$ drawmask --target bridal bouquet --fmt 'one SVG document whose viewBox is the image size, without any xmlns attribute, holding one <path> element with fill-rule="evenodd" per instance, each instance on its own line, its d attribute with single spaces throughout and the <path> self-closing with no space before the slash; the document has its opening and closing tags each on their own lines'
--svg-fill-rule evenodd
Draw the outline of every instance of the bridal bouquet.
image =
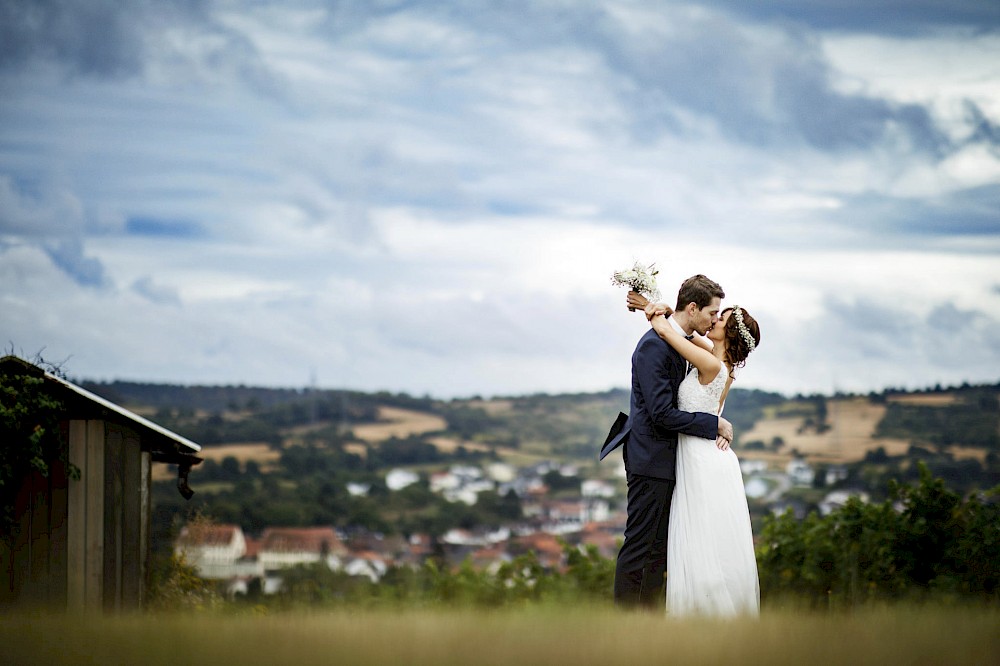
<svg viewBox="0 0 1000 666">
<path fill-rule="evenodd" d="M 636 262 L 632 268 L 614 272 L 611 278 L 612 284 L 616 286 L 627 286 L 633 291 L 644 295 L 651 300 L 658 300 L 660 296 L 656 282 L 657 271 L 654 264 L 646 266 Z"/>
</svg>

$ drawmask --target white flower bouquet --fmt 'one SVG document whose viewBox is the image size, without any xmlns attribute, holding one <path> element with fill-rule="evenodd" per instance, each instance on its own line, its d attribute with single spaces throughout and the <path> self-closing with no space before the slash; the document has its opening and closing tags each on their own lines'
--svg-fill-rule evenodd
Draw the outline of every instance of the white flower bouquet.
<svg viewBox="0 0 1000 666">
<path fill-rule="evenodd" d="M 659 299 L 660 295 L 656 282 L 657 271 L 654 263 L 646 266 L 636 261 L 632 268 L 613 272 L 611 279 L 612 284 L 616 286 L 627 286 L 631 290 L 641 294 L 654 301 Z"/>
</svg>

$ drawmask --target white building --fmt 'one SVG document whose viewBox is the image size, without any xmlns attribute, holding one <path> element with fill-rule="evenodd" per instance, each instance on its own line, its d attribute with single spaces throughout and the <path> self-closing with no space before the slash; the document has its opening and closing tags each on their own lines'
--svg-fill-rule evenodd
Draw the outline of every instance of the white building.
<svg viewBox="0 0 1000 666">
<path fill-rule="evenodd" d="M 363 576 L 369 579 L 372 583 L 376 583 L 384 576 L 388 569 L 388 565 L 383 557 L 376 553 L 372 552 L 361 552 L 351 556 L 344 567 L 344 572 L 352 576 Z"/>
<path fill-rule="evenodd" d="M 815 471 L 808 463 L 801 459 L 792 459 L 786 466 L 786 473 L 790 480 L 797 485 L 804 486 L 811 486 L 815 477 Z"/>
<path fill-rule="evenodd" d="M 346 485 L 346 489 L 351 496 L 367 496 L 371 488 L 370 484 L 353 482 L 348 482 Z"/>
<path fill-rule="evenodd" d="M 821 515 L 825 516 L 843 507 L 851 497 L 855 497 L 864 503 L 868 503 L 870 496 L 865 490 L 835 490 L 827 494 L 822 501 L 818 504 Z"/>
<path fill-rule="evenodd" d="M 742 474 L 745 476 L 762 473 L 767 471 L 767 464 L 765 461 L 757 460 L 740 460 L 740 466 Z"/>
<path fill-rule="evenodd" d="M 601 497 L 602 498 L 612 498 L 615 494 L 615 487 L 605 481 L 597 479 L 586 479 L 581 484 L 581 495 L 585 498 Z"/>
<path fill-rule="evenodd" d="M 295 566 L 301 564 L 325 563 L 330 570 L 339 570 L 348 551 L 334 530 L 329 527 L 313 527 L 311 528 L 266 528 L 261 536 L 258 554 L 258 561 L 265 572 Z"/>
<path fill-rule="evenodd" d="M 435 493 L 441 493 L 458 489 L 461 483 L 460 478 L 450 472 L 437 472 L 430 475 L 429 487 L 431 491 Z"/>
<path fill-rule="evenodd" d="M 846 466 L 840 465 L 831 465 L 826 469 L 825 478 L 825 484 L 829 486 L 839 482 L 848 478 L 849 472 Z"/>
<path fill-rule="evenodd" d="M 386 476 L 386 485 L 390 491 L 397 491 L 402 489 L 419 481 L 419 477 L 416 473 L 405 469 L 397 468 L 388 472 Z"/>
<path fill-rule="evenodd" d="M 758 476 L 754 476 L 747 480 L 745 484 L 745 493 L 748 498 L 757 499 L 764 497 L 769 491 L 769 485 L 765 480 Z"/>
<path fill-rule="evenodd" d="M 208 579 L 227 579 L 239 576 L 255 575 L 260 571 L 256 562 L 242 560 L 247 552 L 247 544 L 243 531 L 238 525 L 222 525 L 188 525 L 183 528 L 174 548 L 176 554 L 185 558 L 186 562 L 197 569 L 199 576 Z"/>
<path fill-rule="evenodd" d="M 486 466 L 486 473 L 489 478 L 498 483 L 510 483 L 516 478 L 517 472 L 515 467 L 506 463 L 491 463 Z"/>
</svg>

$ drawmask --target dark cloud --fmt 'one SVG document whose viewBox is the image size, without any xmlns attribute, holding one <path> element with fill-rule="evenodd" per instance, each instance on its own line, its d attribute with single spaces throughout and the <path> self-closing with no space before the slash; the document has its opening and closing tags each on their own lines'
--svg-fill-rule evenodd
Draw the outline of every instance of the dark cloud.
<svg viewBox="0 0 1000 666">
<path fill-rule="evenodd" d="M 824 303 L 824 314 L 806 328 L 805 335 L 815 349 L 822 349 L 824 359 L 836 359 L 844 371 L 836 376 L 838 384 L 851 390 L 858 390 L 866 384 L 875 387 L 893 386 L 926 387 L 938 382 L 955 383 L 962 381 L 996 381 L 996 368 L 1000 366 L 1000 320 L 988 312 L 960 307 L 949 301 L 934 302 L 928 314 L 919 315 L 893 302 L 893 293 L 886 292 L 879 295 L 852 300 L 830 296 Z M 962 347 L 982 351 L 975 364 L 966 364 L 955 356 L 956 332 L 960 332 Z"/>
<path fill-rule="evenodd" d="M 725 9 L 746 17 L 771 22 L 789 21 L 805 24 L 814 29 L 897 35 L 909 35 L 943 27 L 968 28 L 977 31 L 994 31 L 1000 28 L 1000 4 L 992 0 L 756 0 L 749 2 L 742 0 L 701 0 L 699 4 Z"/>
<path fill-rule="evenodd" d="M 84 223 L 84 216 L 79 198 L 73 192 L 47 184 L 32 183 L 29 179 L 17 178 L 0 173 L 0 233 L 10 234 L 22 238 L 40 238 L 81 233 Z"/>
<path fill-rule="evenodd" d="M 98 259 L 84 255 L 82 243 L 77 239 L 68 239 L 45 245 L 45 251 L 56 266 L 81 286 L 98 287 L 104 286 L 108 283 L 103 265 Z"/>
<path fill-rule="evenodd" d="M 1000 236 L 1000 185 L 992 184 L 958 191 L 939 196 L 920 198 L 904 198 L 875 193 L 868 193 L 844 199 L 844 205 L 829 216 L 838 224 L 868 230 L 881 234 L 888 233 L 898 237 L 910 235 L 919 241 L 928 237 Z"/>
<path fill-rule="evenodd" d="M 15 66 L 36 58 L 57 60 L 65 64 L 75 73 L 111 76 L 137 73 L 142 67 L 143 35 L 137 25 L 142 2 L 123 3 L 112 0 L 89 0 L 85 2 L 70 0 L 4 0 L 0 5 L 0 66 Z"/>
<path fill-rule="evenodd" d="M 609 63 L 622 75 L 634 83 L 632 95 L 640 108 L 669 108 L 666 102 L 715 120 L 726 135 L 743 142 L 769 147 L 804 144 L 826 151 L 869 148 L 887 139 L 889 132 L 903 131 L 914 147 L 940 156 L 948 143 L 924 107 L 912 104 L 892 104 L 882 99 L 839 93 L 833 89 L 830 69 L 813 37 L 791 27 L 782 31 L 780 39 L 761 39 L 723 15 L 697 15 L 680 19 L 680 30 L 665 39 L 628 40 L 627 34 L 611 34 L 605 53 Z M 669 110 L 663 118 L 666 129 L 673 123 Z M 642 122 L 648 121 L 649 113 L 643 113 Z"/>
<path fill-rule="evenodd" d="M 177 290 L 154 283 L 152 278 L 147 275 L 133 282 L 131 286 L 132 291 L 149 301 L 157 304 L 176 305 L 180 305 L 180 300 Z"/>
<path fill-rule="evenodd" d="M 0 69 L 16 69 L 34 61 L 52 61 L 61 65 L 69 74 L 110 78 L 143 74 L 150 59 L 162 55 L 161 50 L 170 51 L 169 41 L 161 38 L 169 31 L 183 33 L 187 39 L 202 39 L 210 35 L 212 47 L 203 57 L 202 66 L 231 71 L 250 81 L 272 85 L 267 74 L 261 73 L 256 52 L 246 40 L 211 17 L 211 0 L 86 0 L 0 0 Z M 167 61 L 178 54 L 167 53 Z"/>
<path fill-rule="evenodd" d="M 198 225 L 192 222 L 177 220 L 171 220 L 149 217 L 134 217 L 127 220 L 126 225 L 126 232 L 131 235 L 153 237 L 180 238 L 199 238 L 204 236 L 204 230 Z"/>
<path fill-rule="evenodd" d="M 536 52 L 541 59 L 551 57 L 557 48 L 598 55 L 621 79 L 621 93 L 633 114 L 634 139 L 643 143 L 659 132 L 680 132 L 673 106 L 714 119 L 726 136 L 765 147 L 804 143 L 825 150 L 863 149 L 884 140 L 890 131 L 904 131 L 913 146 L 937 155 L 945 151 L 947 142 L 922 106 L 891 104 L 883 100 L 833 91 L 829 72 L 818 45 L 806 28 L 781 19 L 786 15 L 819 16 L 841 14 L 901 13 L 930 21 L 937 17 L 971 20 L 991 14 L 975 3 L 882 3 L 877 11 L 860 2 L 846 9 L 833 0 L 801 4 L 774 0 L 752 16 L 777 26 L 780 39 L 759 39 L 730 12 L 740 12 L 741 3 L 708 2 L 720 11 L 692 12 L 689 7 L 670 4 L 646 6 L 668 29 L 658 35 L 656 29 L 640 38 L 612 10 L 599 3 L 475 2 L 374 2 L 348 0 L 327 4 L 327 19 L 318 29 L 332 42 L 342 42 L 389 18 L 418 18 L 462 29 L 478 39 L 482 55 Z M 56 59 L 74 73 L 113 76 L 141 73 L 158 34 L 177 27 L 193 35 L 212 35 L 213 49 L 199 65 L 246 81 L 256 89 L 274 91 L 281 86 L 262 63 L 252 43 L 215 20 L 205 0 L 180 0 L 172 2 L 95 0 L 91 2 L 24 0 L 0 0 L 0 66 L 13 66 L 35 58 Z M 423 94 L 433 96 L 433 81 L 451 68 L 448 42 L 429 37 L 425 40 L 371 40 L 366 46 L 383 57 L 401 61 L 441 63 L 444 69 L 428 66 L 421 76 L 429 78 Z M 489 69 L 487 59 L 478 65 L 486 73 Z"/>
<path fill-rule="evenodd" d="M 887 139 L 891 133 L 904 133 L 915 148 L 937 156 L 947 151 L 948 142 L 924 107 L 914 104 L 894 104 L 878 98 L 840 93 L 833 89 L 831 71 L 814 33 L 806 26 L 766 18 L 770 35 L 761 34 L 765 24 L 748 24 L 727 11 L 733 8 L 718 2 L 719 11 L 692 11 L 690 6 L 651 3 L 643 8 L 650 13 L 650 25 L 637 35 L 635 25 L 599 3 L 565 5 L 558 3 L 487 3 L 463 4 L 424 2 L 393 4 L 367 13 L 354 2 L 350 11 L 341 5 L 339 31 L 359 28 L 390 13 L 406 14 L 462 27 L 481 37 L 485 52 L 537 53 L 539 58 L 549 58 L 561 48 L 598 56 L 620 79 L 619 92 L 632 115 L 636 142 L 645 142 L 660 132 L 677 133 L 681 128 L 673 107 L 714 119 L 723 133 L 739 141 L 769 147 L 806 144 L 824 150 L 866 149 Z"/>
<path fill-rule="evenodd" d="M 983 143 L 991 146 L 996 149 L 1000 147 L 1000 125 L 991 121 L 974 102 L 968 100 L 965 102 L 966 120 L 973 127 L 973 131 L 967 141 L 970 144 L 976 144 Z"/>
</svg>

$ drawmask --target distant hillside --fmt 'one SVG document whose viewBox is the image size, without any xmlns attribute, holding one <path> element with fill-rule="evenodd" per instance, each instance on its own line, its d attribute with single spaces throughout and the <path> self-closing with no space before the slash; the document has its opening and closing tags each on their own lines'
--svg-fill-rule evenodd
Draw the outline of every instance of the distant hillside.
<svg viewBox="0 0 1000 666">
<path fill-rule="evenodd" d="M 148 416 L 205 446 L 264 443 L 275 449 L 294 442 L 334 440 L 350 449 L 350 441 L 358 442 L 355 450 L 385 441 L 410 441 L 410 446 L 426 445 L 445 452 L 463 451 L 532 458 L 591 460 L 618 411 L 628 411 L 628 391 L 621 389 L 598 393 L 532 395 L 489 399 L 438 400 L 401 394 L 305 389 L 274 389 L 239 386 L 184 386 L 128 382 L 82 383 L 86 388 Z M 907 392 L 890 389 L 879 394 L 789 397 L 757 390 L 733 389 L 727 401 L 724 415 L 734 423 L 740 455 L 778 462 L 797 454 L 829 463 L 859 460 L 881 447 L 888 454 L 904 454 L 911 446 L 953 449 L 956 455 L 983 460 L 988 453 L 1000 453 L 1000 384 Z"/>
<path fill-rule="evenodd" d="M 548 468 L 543 480 L 553 495 L 579 493 L 579 477 L 564 477 L 547 463 L 570 463 L 582 478 L 607 480 L 616 490 L 616 502 L 624 498 L 624 483 L 614 458 L 598 465 L 596 454 L 616 414 L 629 408 L 627 390 L 592 393 L 518 396 L 490 399 L 437 400 L 400 394 L 237 387 L 192 387 L 116 382 L 84 386 L 202 444 L 204 462 L 191 472 L 194 499 L 185 502 L 175 490 L 175 471 L 166 465 L 154 465 L 154 544 L 167 550 L 181 516 L 197 510 L 255 533 L 270 525 L 358 527 L 387 534 L 444 533 L 453 528 L 505 524 L 521 516 L 522 506 L 508 494 L 481 492 L 475 506 L 451 503 L 430 489 L 430 475 L 459 465 L 483 468 L 494 462 L 507 462 L 515 469 Z M 771 510 L 767 498 L 776 492 L 813 508 L 829 489 L 828 469 L 840 474 L 837 487 L 860 488 L 874 497 L 884 497 L 888 479 L 913 480 L 920 460 L 957 490 L 987 489 L 1000 482 L 1000 386 L 981 386 L 908 393 L 890 390 L 880 394 L 788 397 L 764 391 L 733 389 L 724 412 L 737 428 L 736 451 L 742 460 L 764 463 L 769 495 L 750 504 L 755 521 Z M 787 461 L 801 456 L 817 471 L 813 485 L 791 488 L 781 484 Z M 422 481 L 395 493 L 387 488 L 388 471 L 402 467 L 418 473 Z M 352 486 L 368 489 L 358 497 L 351 493 Z"/>
</svg>

